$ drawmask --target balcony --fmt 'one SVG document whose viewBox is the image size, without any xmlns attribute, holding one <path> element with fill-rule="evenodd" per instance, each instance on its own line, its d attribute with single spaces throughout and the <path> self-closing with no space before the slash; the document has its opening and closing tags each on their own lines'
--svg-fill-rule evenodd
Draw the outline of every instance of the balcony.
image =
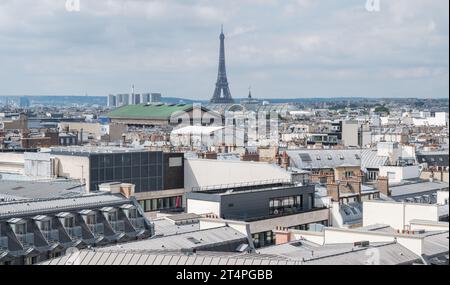
<svg viewBox="0 0 450 285">
<path fill-rule="evenodd" d="M 16 234 L 17 237 L 19 241 L 24 247 L 28 247 L 34 245 L 34 234 L 32 233 L 28 233 L 26 234 Z"/>
<path fill-rule="evenodd" d="M 131 223 L 135 229 L 144 229 L 145 227 L 145 223 L 144 218 L 140 217 L 142 218 L 130 218 L 130 221 Z"/>
<path fill-rule="evenodd" d="M 83 238 L 82 237 L 82 230 L 80 226 L 76 226 L 78 227 L 74 227 L 66 228 L 67 233 L 68 233 L 72 240 L 79 239 Z"/>
<path fill-rule="evenodd" d="M 108 222 L 110 223 L 113 229 L 116 233 L 123 233 L 125 230 L 125 226 L 124 221 L 112 221 Z"/>
<path fill-rule="evenodd" d="M 0 249 L 8 249 L 8 237 L 0 237 Z"/>
<path fill-rule="evenodd" d="M 59 241 L 59 231 L 57 230 L 53 230 L 45 231 L 43 230 L 42 232 L 45 238 L 48 242 L 55 242 Z"/>
<path fill-rule="evenodd" d="M 103 235 L 104 235 L 104 225 L 101 223 L 97 223 L 99 224 L 88 224 L 88 227 L 89 229 L 94 235 L 96 237 Z"/>
</svg>

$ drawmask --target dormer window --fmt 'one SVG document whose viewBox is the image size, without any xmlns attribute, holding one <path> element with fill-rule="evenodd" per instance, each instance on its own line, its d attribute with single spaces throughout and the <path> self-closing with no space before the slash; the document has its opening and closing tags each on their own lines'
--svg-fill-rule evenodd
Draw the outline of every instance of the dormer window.
<svg viewBox="0 0 450 285">
<path fill-rule="evenodd" d="M 15 224 L 14 227 L 14 231 L 16 235 L 23 235 L 27 233 L 27 230 L 26 223 L 21 223 L 19 224 Z"/>
<path fill-rule="evenodd" d="M 97 222 L 96 215 L 94 214 L 90 214 L 92 215 L 87 215 L 86 218 L 86 223 L 90 225 L 96 224 Z"/>
<path fill-rule="evenodd" d="M 73 228 L 75 226 L 75 222 L 74 217 L 66 217 L 64 220 L 64 226 L 67 228 Z"/>
<path fill-rule="evenodd" d="M 40 227 L 41 231 L 50 231 L 51 229 L 51 221 L 49 220 L 42 220 L 44 221 L 40 221 Z"/>
<path fill-rule="evenodd" d="M 118 218 L 117 211 L 115 211 L 108 213 L 107 216 L 109 222 L 114 222 L 118 220 Z"/>
</svg>

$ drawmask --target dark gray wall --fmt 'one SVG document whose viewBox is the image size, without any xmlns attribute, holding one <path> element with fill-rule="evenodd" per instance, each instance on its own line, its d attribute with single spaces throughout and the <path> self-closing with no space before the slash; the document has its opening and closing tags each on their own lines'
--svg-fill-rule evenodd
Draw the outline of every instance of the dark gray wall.
<svg viewBox="0 0 450 285">
<path fill-rule="evenodd" d="M 187 193 L 187 198 L 208 201 L 215 201 L 221 203 L 221 218 L 244 220 L 268 216 L 270 213 L 269 203 L 270 199 L 301 195 L 303 195 L 303 207 L 304 211 L 308 211 L 312 209 L 312 205 L 310 205 L 308 197 L 309 193 L 314 195 L 315 189 L 313 185 L 303 186 L 273 190 L 249 192 L 240 193 L 236 192 L 232 194 L 221 195 L 195 192 Z"/>
</svg>

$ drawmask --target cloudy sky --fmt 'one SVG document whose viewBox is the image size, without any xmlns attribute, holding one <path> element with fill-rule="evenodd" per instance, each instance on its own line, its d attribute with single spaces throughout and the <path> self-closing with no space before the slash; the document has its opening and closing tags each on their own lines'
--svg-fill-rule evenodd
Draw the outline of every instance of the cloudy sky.
<svg viewBox="0 0 450 285">
<path fill-rule="evenodd" d="M 164 96 L 203 99 L 212 97 L 217 72 L 220 24 L 224 24 L 226 36 L 227 69 L 232 95 L 236 98 L 246 97 L 250 85 L 255 98 L 365 97 L 447 97 L 449 92 L 449 0 L 380 0 L 380 12 L 366 11 L 366 0 L 116 0 L 81 0 L 80 12 L 67 12 L 65 0 L 0 0 L 0 95 L 40 94 L 83 95 L 106 95 L 110 93 L 130 92 L 130 86 L 134 82 L 137 92 L 162 92 Z"/>
</svg>

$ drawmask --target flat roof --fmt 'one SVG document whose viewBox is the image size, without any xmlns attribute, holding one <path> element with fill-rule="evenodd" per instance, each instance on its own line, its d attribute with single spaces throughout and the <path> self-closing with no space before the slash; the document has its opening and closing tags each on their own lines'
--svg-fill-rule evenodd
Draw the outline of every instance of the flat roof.
<svg viewBox="0 0 450 285">
<path fill-rule="evenodd" d="M 53 180 L 45 181 L 11 180 L 0 180 L 0 199 L 4 198 L 5 201 L 10 201 L 28 199 L 59 198 L 78 196 L 85 194 L 85 186 L 80 181 L 74 180 L 64 180 L 57 179 Z"/>
<path fill-rule="evenodd" d="M 51 154 L 70 155 L 84 155 L 86 156 L 98 154 L 124 153 L 129 153 L 150 152 L 163 152 L 161 151 L 150 151 L 146 149 L 142 148 L 128 148 L 124 147 L 104 146 L 69 146 L 67 147 L 54 147 L 50 149 Z"/>
<path fill-rule="evenodd" d="M 181 112 L 186 112 L 191 109 L 192 109 L 193 105 L 189 105 L 181 104 L 177 105 L 157 104 L 139 104 L 137 105 L 127 105 L 116 109 L 110 112 L 103 116 L 104 117 L 115 119 L 159 119 L 168 120 L 174 113 Z"/>
<path fill-rule="evenodd" d="M 241 193 L 256 192 L 276 190 L 296 187 L 300 187 L 302 185 L 298 185 L 288 180 L 274 180 L 270 181 L 265 181 L 246 183 L 241 183 L 225 185 L 216 185 L 201 187 L 193 188 L 192 192 L 199 193 L 211 194 L 224 195 L 229 195 L 237 193 Z"/>
<path fill-rule="evenodd" d="M 222 227 L 195 231 L 148 239 L 140 241 L 135 241 L 114 246 L 105 247 L 104 249 L 115 249 L 120 248 L 127 251 L 130 250 L 175 250 L 212 247 L 222 245 L 228 243 L 233 243 L 241 240 L 247 242 L 247 236 L 230 227 Z"/>
<path fill-rule="evenodd" d="M 436 192 L 440 190 L 449 189 L 449 184 L 444 182 L 436 181 L 430 182 L 432 181 L 416 181 L 412 182 L 407 182 L 400 185 L 394 186 L 395 185 L 388 187 L 391 191 L 391 197 L 406 196 L 410 196 L 421 193 L 432 192 Z"/>
</svg>

